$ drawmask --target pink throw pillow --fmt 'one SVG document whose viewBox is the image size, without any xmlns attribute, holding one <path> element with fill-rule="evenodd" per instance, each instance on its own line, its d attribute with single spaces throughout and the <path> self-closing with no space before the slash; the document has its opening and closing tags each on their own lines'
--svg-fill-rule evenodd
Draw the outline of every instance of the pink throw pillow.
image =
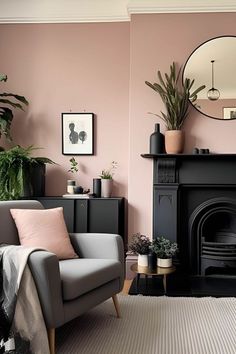
<svg viewBox="0 0 236 354">
<path fill-rule="evenodd" d="M 10 209 L 11 214 L 15 222 L 18 232 L 21 245 L 31 247 L 39 247 L 56 254 L 59 259 L 78 258 L 78 256 L 75 252 L 71 244 L 64 219 L 63 212 L 63 207 L 51 209 Z"/>
</svg>

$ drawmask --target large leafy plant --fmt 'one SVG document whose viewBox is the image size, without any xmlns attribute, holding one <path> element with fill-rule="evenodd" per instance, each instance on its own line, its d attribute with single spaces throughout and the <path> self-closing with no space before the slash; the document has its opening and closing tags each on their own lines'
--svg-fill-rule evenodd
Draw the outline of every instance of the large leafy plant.
<svg viewBox="0 0 236 354">
<path fill-rule="evenodd" d="M 43 157 L 32 157 L 31 154 L 38 149 L 32 146 L 25 148 L 19 146 L 15 146 L 7 151 L 0 151 L 0 200 L 7 200 L 18 199 L 24 196 L 24 192 L 26 185 L 32 193 L 32 186 L 31 181 L 32 169 L 37 166 L 47 163 L 51 164 L 55 162 L 47 158 Z"/>
<path fill-rule="evenodd" d="M 0 139 L 3 134 L 8 140 L 12 140 L 10 132 L 11 125 L 13 118 L 13 114 L 12 109 L 15 109 L 13 108 L 24 110 L 23 107 L 24 105 L 28 105 L 28 101 L 22 96 L 16 94 L 10 93 L 0 93 Z M 0 82 L 6 82 L 7 80 L 7 75 L 3 74 L 0 74 Z"/>
<path fill-rule="evenodd" d="M 206 87 L 203 85 L 198 88 L 191 93 L 189 93 L 195 81 L 187 78 L 181 83 L 180 80 L 181 67 L 177 73 L 175 62 L 170 67 L 170 74 L 165 73 L 163 77 L 160 71 L 157 72 L 159 83 L 151 83 L 145 80 L 145 83 L 159 94 L 164 104 L 166 109 L 166 113 L 161 111 L 161 115 L 155 114 L 157 116 L 161 118 L 165 123 L 168 130 L 180 130 L 188 114 L 189 103 L 192 101 L 193 105 L 197 98 L 198 93 Z"/>
</svg>

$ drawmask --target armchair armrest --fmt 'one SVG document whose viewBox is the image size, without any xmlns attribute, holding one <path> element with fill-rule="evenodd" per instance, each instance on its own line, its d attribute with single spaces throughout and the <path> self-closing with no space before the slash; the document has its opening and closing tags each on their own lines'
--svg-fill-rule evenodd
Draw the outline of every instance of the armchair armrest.
<svg viewBox="0 0 236 354">
<path fill-rule="evenodd" d="M 124 253 L 124 249 L 123 240 L 121 236 L 116 234 L 89 233 L 72 233 L 68 235 L 70 235 L 70 239 L 76 253 L 81 257 L 86 258 L 109 259 L 114 259 L 120 262 L 122 271 L 120 279 L 121 289 L 123 286 L 125 272 Z"/>
<path fill-rule="evenodd" d="M 70 236 L 71 242 L 74 248 L 78 255 L 84 258 L 90 258 L 115 259 L 124 264 L 124 250 L 123 241 L 120 235 L 113 234 L 91 233 L 71 233 Z"/>
<path fill-rule="evenodd" d="M 64 314 L 62 298 L 61 283 L 60 275 L 59 270 L 59 263 L 58 259 L 55 254 L 49 252 L 43 251 L 37 251 L 30 254 L 28 262 L 31 271 L 35 282 L 38 293 L 41 306 L 47 328 L 56 328 L 64 323 Z"/>
</svg>

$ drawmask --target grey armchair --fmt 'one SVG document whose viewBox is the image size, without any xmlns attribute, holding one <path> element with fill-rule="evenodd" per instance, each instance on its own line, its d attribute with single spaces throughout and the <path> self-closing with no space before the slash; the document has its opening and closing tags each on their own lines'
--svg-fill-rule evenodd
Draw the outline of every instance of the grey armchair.
<svg viewBox="0 0 236 354">
<path fill-rule="evenodd" d="M 49 337 L 50 349 L 51 353 L 55 353 L 55 329 L 111 297 L 112 297 L 117 316 L 120 317 L 118 301 L 116 294 L 120 292 L 123 286 L 124 280 L 124 254 L 122 238 L 118 235 L 108 234 L 82 233 L 80 234 L 70 234 L 71 241 L 74 248 L 80 258 L 58 261 L 58 258 L 52 253 L 44 251 L 33 252 L 30 256 L 28 262 L 35 281 Z M 11 208 L 26 209 L 43 209 L 43 207 L 38 201 L 5 201 L 0 203 L 0 243 L 13 244 L 19 244 L 17 229 L 9 211 Z"/>
</svg>

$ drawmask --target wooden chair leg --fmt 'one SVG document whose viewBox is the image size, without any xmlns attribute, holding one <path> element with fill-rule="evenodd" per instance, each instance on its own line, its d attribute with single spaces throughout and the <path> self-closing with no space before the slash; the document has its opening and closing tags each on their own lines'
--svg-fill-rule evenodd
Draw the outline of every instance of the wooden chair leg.
<svg viewBox="0 0 236 354">
<path fill-rule="evenodd" d="M 120 308 L 117 295 L 113 295 L 112 298 L 113 302 L 116 312 L 118 318 L 122 317 L 121 316 L 120 312 Z"/>
<path fill-rule="evenodd" d="M 48 329 L 48 338 L 49 344 L 50 354 L 55 354 L 55 328 L 51 328 L 53 329 Z"/>
</svg>

